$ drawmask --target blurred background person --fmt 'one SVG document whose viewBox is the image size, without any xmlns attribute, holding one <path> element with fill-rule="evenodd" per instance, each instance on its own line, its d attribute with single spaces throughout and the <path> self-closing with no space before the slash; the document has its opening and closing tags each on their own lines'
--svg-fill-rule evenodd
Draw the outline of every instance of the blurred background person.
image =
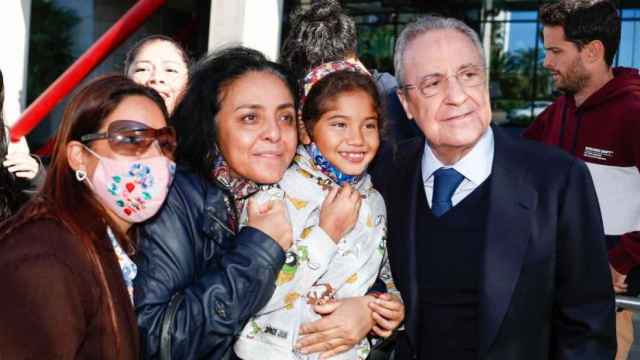
<svg viewBox="0 0 640 360">
<path fill-rule="evenodd" d="M 621 35 L 621 19 L 614 2 L 609 0 L 589 1 L 574 1 L 565 0 L 540 7 L 539 15 L 543 28 L 543 36 L 545 51 L 544 67 L 552 73 L 555 87 L 564 94 L 548 107 L 524 133 L 525 137 L 562 149 L 586 163 L 593 179 L 601 209 L 609 253 L 614 290 L 618 293 L 626 293 L 629 285 L 633 289 L 628 294 L 637 295 L 640 291 L 640 273 L 630 271 L 639 264 L 640 246 L 637 238 L 640 227 L 640 119 L 640 75 L 637 69 L 631 68 L 611 67 L 619 47 Z M 625 311 L 617 314 L 617 325 L 628 324 L 624 328 L 631 332 L 628 336 L 618 332 L 618 359 L 625 359 L 630 345 L 625 339 L 632 339 L 631 312 Z"/>
<path fill-rule="evenodd" d="M 172 160 L 175 143 L 175 132 L 167 126 L 168 115 L 163 101 L 156 91 L 138 84 L 120 75 L 99 78 L 89 83 L 74 96 L 67 107 L 57 137 L 49 173 L 41 193 L 22 208 L 18 214 L 0 227 L 0 280 L 9 290 L 0 299 L 0 321 L 4 329 L 0 334 L 0 359 L 139 359 L 139 338 L 132 303 L 132 281 L 136 273 L 135 265 L 129 258 L 135 251 L 132 226 L 153 216 L 163 203 L 172 179 L 175 166 Z"/>
<path fill-rule="evenodd" d="M 352 62 L 365 69 L 364 65 L 358 60 L 357 51 L 357 34 L 355 21 L 345 12 L 338 1 L 334 0 L 312 2 L 309 8 L 300 7 L 293 12 L 290 19 L 291 27 L 283 43 L 280 57 L 280 61 L 294 71 L 297 78 L 301 81 L 307 73 L 316 67 L 332 61 L 345 60 Z M 384 102 L 385 111 L 392 142 L 397 142 L 420 135 L 420 133 L 414 122 L 407 119 L 397 96 L 397 81 L 391 74 L 378 72 L 374 69 L 368 69 L 375 81 Z"/>
<path fill-rule="evenodd" d="M 9 128 L 5 125 L 3 113 L 4 93 L 4 83 L 1 69 L 0 71 L 0 158 L 2 162 L 2 167 L 0 167 L 0 221 L 5 219 L 14 213 L 41 187 L 46 175 L 44 167 L 38 157 L 30 154 L 26 140 L 23 136 L 18 142 L 11 142 L 9 135 Z"/>
<path fill-rule="evenodd" d="M 154 88 L 163 98 L 170 115 L 180 100 L 188 82 L 188 74 L 191 61 L 187 52 L 178 42 L 164 35 L 152 35 L 142 39 L 131 48 L 126 55 L 124 65 L 124 74 L 136 82 Z"/>
</svg>

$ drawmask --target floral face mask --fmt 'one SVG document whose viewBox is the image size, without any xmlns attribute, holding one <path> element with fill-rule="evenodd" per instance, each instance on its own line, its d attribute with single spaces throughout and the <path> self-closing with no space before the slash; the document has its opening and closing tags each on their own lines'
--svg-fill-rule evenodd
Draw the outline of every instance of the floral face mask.
<svg viewBox="0 0 640 360">
<path fill-rule="evenodd" d="M 93 191 L 97 196 L 102 205 L 110 209 L 123 219 L 132 223 L 137 223 L 145 221 L 157 213 L 166 198 L 175 173 L 175 163 L 167 157 L 160 155 L 141 159 L 129 160 L 116 160 L 100 156 L 87 147 L 88 151 L 98 158 L 99 162 L 90 181 L 88 182 Z"/>
</svg>

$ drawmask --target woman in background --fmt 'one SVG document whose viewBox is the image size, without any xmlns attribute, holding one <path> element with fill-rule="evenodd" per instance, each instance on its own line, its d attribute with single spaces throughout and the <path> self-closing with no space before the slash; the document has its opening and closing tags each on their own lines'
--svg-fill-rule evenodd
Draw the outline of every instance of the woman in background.
<svg viewBox="0 0 640 360">
<path fill-rule="evenodd" d="M 189 68 L 191 61 L 187 52 L 179 43 L 168 37 L 161 35 L 152 35 L 142 39 L 129 50 L 125 58 L 124 69 L 125 75 L 136 82 L 153 88 L 161 95 L 165 102 L 169 114 L 171 114 L 180 100 L 187 85 Z"/>
</svg>

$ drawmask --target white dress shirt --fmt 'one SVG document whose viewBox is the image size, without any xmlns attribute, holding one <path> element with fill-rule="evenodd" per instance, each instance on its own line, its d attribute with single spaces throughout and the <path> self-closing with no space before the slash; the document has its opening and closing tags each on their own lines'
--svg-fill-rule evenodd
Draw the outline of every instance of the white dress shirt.
<svg viewBox="0 0 640 360">
<path fill-rule="evenodd" d="M 421 164 L 424 186 L 428 204 L 431 209 L 434 184 L 434 172 L 442 167 L 449 168 L 453 168 L 465 177 L 452 196 L 452 205 L 455 206 L 485 181 L 490 176 L 494 157 L 494 136 L 490 126 L 481 137 L 474 147 L 464 156 L 459 161 L 452 165 L 444 165 L 434 154 L 426 140 Z"/>
</svg>

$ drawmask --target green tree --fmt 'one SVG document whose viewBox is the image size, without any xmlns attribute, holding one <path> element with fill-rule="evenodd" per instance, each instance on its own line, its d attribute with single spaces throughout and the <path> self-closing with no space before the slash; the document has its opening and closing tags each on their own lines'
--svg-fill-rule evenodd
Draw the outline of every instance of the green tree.
<svg viewBox="0 0 640 360">
<path fill-rule="evenodd" d="M 501 108 L 508 110 L 513 107 L 521 106 L 521 99 L 527 98 L 523 95 L 527 94 L 529 85 L 527 78 L 521 74 L 514 65 L 514 61 L 509 53 L 504 53 L 499 47 L 494 47 L 492 51 L 490 69 L 491 81 L 499 83 L 500 93 L 500 98 L 510 102 L 500 102 Z"/>
<path fill-rule="evenodd" d="M 529 48 L 516 50 L 511 59 L 512 63 L 511 68 L 527 79 L 529 86 L 525 95 L 528 98 L 532 99 L 551 98 L 551 83 L 549 73 L 543 68 L 544 54 L 544 50 L 533 47 Z M 536 75 L 538 75 L 534 82 L 533 80 Z"/>
<path fill-rule="evenodd" d="M 60 75 L 67 69 L 74 59 L 72 55 L 72 29 L 81 21 L 73 10 L 56 5 L 53 1 L 41 0 L 32 0 L 30 32 L 27 90 L 27 102 L 31 103 Z"/>
</svg>

